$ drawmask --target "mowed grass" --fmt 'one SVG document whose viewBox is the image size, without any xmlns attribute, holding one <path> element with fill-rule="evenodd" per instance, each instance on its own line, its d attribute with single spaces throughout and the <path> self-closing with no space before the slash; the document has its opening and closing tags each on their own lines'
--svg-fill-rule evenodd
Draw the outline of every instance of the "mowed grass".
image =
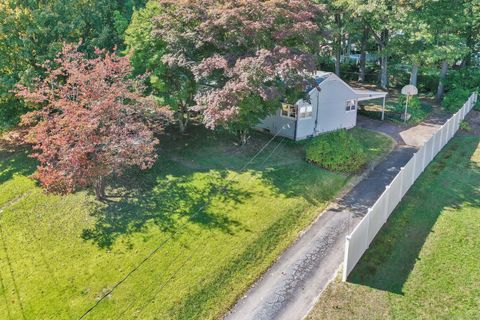
<svg viewBox="0 0 480 320">
<path fill-rule="evenodd" d="M 247 287 L 252 283 L 346 183 L 347 177 L 326 172 L 304 162 L 303 147 L 278 139 L 272 141 L 244 172 L 238 171 L 271 139 L 267 136 L 256 135 L 248 146 L 240 148 L 232 144 L 231 138 L 195 131 L 189 137 L 172 136 L 163 138 L 158 164 L 147 172 L 134 171 L 115 180 L 109 193 L 118 196 L 107 203 L 98 203 L 86 191 L 67 196 L 47 195 L 27 176 L 34 171 L 35 162 L 22 151 L 0 151 L 0 281 L 0 319 L 77 319 L 154 250 L 159 249 L 87 315 L 86 319 L 167 319 L 214 318 L 224 312 Z"/>
<path fill-rule="evenodd" d="M 0 319 L 78 319 L 93 306 L 121 280 L 126 279 L 87 314 L 85 319 L 208 319 L 220 317 L 317 215 L 347 182 L 347 177 L 322 170 L 305 162 L 303 146 L 280 138 L 272 140 L 270 136 L 255 134 L 247 146 L 238 147 L 233 144 L 233 138 L 195 128 L 189 136 L 167 135 L 162 138 L 158 163 L 150 170 L 143 172 L 133 170 L 111 182 L 108 193 L 113 196 L 107 203 L 96 202 L 91 194 L 83 192 L 65 196 L 47 195 L 28 176 L 35 170 L 35 161 L 27 157 L 25 151 L 0 150 Z M 378 138 L 372 132 L 370 138 Z"/>
<path fill-rule="evenodd" d="M 455 137 L 438 156 L 408 193 L 401 204 L 395 211 L 350 276 L 349 283 L 341 283 L 338 279 L 329 286 L 308 319 L 480 319 L 480 140 L 478 136 L 463 136 Z"/>
</svg>

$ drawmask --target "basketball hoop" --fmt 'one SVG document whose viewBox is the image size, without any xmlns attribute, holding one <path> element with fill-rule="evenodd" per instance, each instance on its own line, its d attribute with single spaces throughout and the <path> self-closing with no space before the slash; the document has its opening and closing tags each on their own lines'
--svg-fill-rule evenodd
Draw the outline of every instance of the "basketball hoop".
<svg viewBox="0 0 480 320">
<path fill-rule="evenodd" d="M 406 95 L 406 104 L 404 116 L 404 122 L 406 122 L 408 113 L 407 114 L 409 99 L 410 101 L 410 97 L 418 94 L 418 90 L 416 86 L 412 85 L 405 85 L 401 90 L 401 94 Z"/>
</svg>

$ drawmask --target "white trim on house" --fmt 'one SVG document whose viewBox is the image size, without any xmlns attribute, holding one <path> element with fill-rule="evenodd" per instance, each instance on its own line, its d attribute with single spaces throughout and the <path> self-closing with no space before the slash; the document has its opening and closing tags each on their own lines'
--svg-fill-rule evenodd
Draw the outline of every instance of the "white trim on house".
<svg viewBox="0 0 480 320">
<path fill-rule="evenodd" d="M 386 97 L 388 93 L 387 92 L 379 91 L 375 91 L 359 89 L 355 90 L 358 96 L 358 101 L 365 101 L 375 99 L 383 99 L 382 108 L 382 114 L 381 119 L 384 120 L 385 112 Z"/>
<path fill-rule="evenodd" d="M 358 101 L 362 101 L 380 98 L 384 98 L 388 94 L 387 92 L 375 91 L 359 89 L 354 89 L 354 90 L 358 97 Z"/>
</svg>

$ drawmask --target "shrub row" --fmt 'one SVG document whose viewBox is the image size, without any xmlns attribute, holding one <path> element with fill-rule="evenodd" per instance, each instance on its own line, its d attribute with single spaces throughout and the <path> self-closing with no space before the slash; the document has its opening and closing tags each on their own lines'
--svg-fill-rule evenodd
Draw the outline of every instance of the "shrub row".
<svg viewBox="0 0 480 320">
<path fill-rule="evenodd" d="M 366 151 L 364 147 L 351 131 L 343 129 L 337 131 L 321 135 L 312 139 L 307 143 L 306 150 L 306 157 L 308 161 L 328 170 L 346 174 L 351 174 L 357 172 L 366 165 L 367 159 Z"/>
</svg>

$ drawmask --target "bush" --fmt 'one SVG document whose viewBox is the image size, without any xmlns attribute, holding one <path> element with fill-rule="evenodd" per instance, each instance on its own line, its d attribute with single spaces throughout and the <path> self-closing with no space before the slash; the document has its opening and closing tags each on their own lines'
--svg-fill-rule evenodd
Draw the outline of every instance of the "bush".
<svg viewBox="0 0 480 320">
<path fill-rule="evenodd" d="M 461 129 L 467 132 L 471 132 L 472 131 L 472 127 L 470 125 L 467 121 L 462 120 L 460 124 L 460 129 Z"/>
<path fill-rule="evenodd" d="M 461 69 L 459 70 L 452 70 L 448 75 L 446 84 L 447 86 L 447 91 L 442 104 L 447 110 L 453 113 L 458 111 L 468 99 L 472 92 L 477 91 L 480 86 L 480 69 Z"/>
<path fill-rule="evenodd" d="M 5 99 L 6 100 L 0 100 L 0 133 L 8 130 L 14 127 L 18 124 L 21 115 L 27 111 L 27 108 L 21 103 L 13 99 L 9 100 Z"/>
<path fill-rule="evenodd" d="M 421 102 L 417 96 L 412 96 L 409 101 L 407 113 L 411 114 L 411 118 L 407 122 L 411 124 L 416 124 L 421 122 L 426 119 L 428 115 L 431 111 L 431 106 L 427 104 Z M 401 115 L 405 112 L 406 96 L 402 95 L 399 98 L 397 103 L 393 105 L 394 112 L 395 112 Z"/>
<path fill-rule="evenodd" d="M 367 163 L 367 155 L 362 145 L 351 132 L 344 129 L 341 130 L 325 134 L 315 138 L 309 141 L 306 148 L 306 154 L 307 160 L 321 167 L 331 171 L 348 174 L 354 173 L 360 170 Z"/>
<path fill-rule="evenodd" d="M 480 69 L 469 68 L 467 69 L 452 70 L 447 74 L 446 85 L 448 90 L 459 89 L 459 88 L 463 89 L 467 89 L 471 91 L 479 90 L 478 89 L 480 86 Z"/>
<path fill-rule="evenodd" d="M 438 87 L 439 81 L 439 73 L 438 69 L 434 68 L 421 67 L 418 74 L 417 79 L 417 86 L 419 90 L 419 91 L 432 94 L 435 94 Z"/>
<path fill-rule="evenodd" d="M 444 98 L 442 102 L 443 107 L 450 112 L 454 113 L 458 111 L 468 99 L 471 93 L 472 92 L 468 89 L 460 88 L 456 88 L 446 93 Z"/>
</svg>

